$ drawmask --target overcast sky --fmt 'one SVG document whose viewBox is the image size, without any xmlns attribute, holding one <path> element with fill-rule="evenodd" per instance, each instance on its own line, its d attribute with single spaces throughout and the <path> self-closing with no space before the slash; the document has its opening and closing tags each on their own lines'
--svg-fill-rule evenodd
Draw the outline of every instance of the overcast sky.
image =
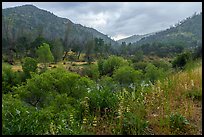
<svg viewBox="0 0 204 137">
<path fill-rule="evenodd" d="M 144 34 L 153 32 L 165 29 L 178 22 L 178 21 L 190 16 L 197 11 L 197 13 L 202 12 L 202 2 L 2 2 L 2 8 L 13 7 L 28 4 L 32 4 L 36 6 L 41 9 L 47 10 L 60 17 L 69 18 L 73 23 L 81 24 L 88 27 L 92 27 L 116 40 L 136 34 Z"/>
</svg>

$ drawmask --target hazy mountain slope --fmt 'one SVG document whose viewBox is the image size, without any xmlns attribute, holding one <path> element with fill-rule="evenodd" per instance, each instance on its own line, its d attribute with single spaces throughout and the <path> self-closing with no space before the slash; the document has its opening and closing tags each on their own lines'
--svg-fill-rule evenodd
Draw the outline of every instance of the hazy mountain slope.
<svg viewBox="0 0 204 137">
<path fill-rule="evenodd" d="M 137 41 L 137 44 L 141 44 L 157 42 L 169 43 L 170 42 L 179 42 L 183 43 L 187 46 L 191 46 L 202 43 L 202 13 L 196 15 L 195 14 L 191 17 L 187 18 L 179 23 L 175 26 L 160 32 L 158 32 L 154 35 L 149 36 L 141 39 L 142 40 Z"/>
<path fill-rule="evenodd" d="M 122 44 L 122 42 L 126 42 L 128 45 L 128 43 L 132 43 L 136 42 L 145 37 L 155 34 L 155 33 L 156 32 L 142 35 L 135 35 L 125 38 L 118 40 L 116 41 L 120 44 Z"/>
<path fill-rule="evenodd" d="M 20 6 L 12 8 L 3 9 L 2 12 L 2 38 L 6 38 L 8 35 L 11 39 L 15 40 L 19 37 L 25 35 L 29 36 L 33 39 L 34 39 L 40 34 L 41 34 L 48 39 L 51 40 L 55 38 L 59 38 L 64 39 L 65 35 L 65 33 L 68 27 L 67 23 L 70 23 L 73 27 L 72 36 L 71 34 L 69 39 L 77 39 L 82 36 L 89 37 L 92 35 L 95 37 L 100 37 L 104 39 L 105 43 L 110 43 L 113 45 L 117 44 L 116 42 L 105 35 L 92 28 L 85 27 L 79 24 L 75 24 L 68 19 L 58 17 L 52 13 L 49 12 L 38 8 L 32 5 L 22 5 L 24 6 Z"/>
</svg>

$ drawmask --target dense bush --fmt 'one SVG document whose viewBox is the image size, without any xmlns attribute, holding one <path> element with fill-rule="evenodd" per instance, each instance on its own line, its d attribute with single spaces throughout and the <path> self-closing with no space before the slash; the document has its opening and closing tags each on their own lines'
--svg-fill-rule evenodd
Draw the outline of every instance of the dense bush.
<svg viewBox="0 0 204 137">
<path fill-rule="evenodd" d="M 37 68 L 37 61 L 34 59 L 30 57 L 26 57 L 23 62 L 22 67 L 22 68 L 24 72 L 27 77 L 31 77 L 30 74 L 30 72 L 36 72 Z"/>
<path fill-rule="evenodd" d="M 90 112 L 92 114 L 97 113 L 97 110 L 100 110 L 99 114 L 104 115 L 107 110 L 109 114 L 116 112 L 118 105 L 118 100 L 119 102 L 118 98 L 115 93 L 109 90 L 107 89 L 109 88 L 105 88 L 98 90 L 96 89 L 89 92 L 88 96 L 89 100 L 88 101 Z"/>
<path fill-rule="evenodd" d="M 186 118 L 180 114 L 176 113 L 175 114 L 171 114 L 170 117 L 170 128 L 173 130 L 171 131 L 175 133 L 180 132 L 185 132 L 186 128 L 187 130 L 187 125 L 189 125 L 190 124 Z"/>
<path fill-rule="evenodd" d="M 122 134 L 125 135 L 139 135 L 144 134 L 144 130 L 146 129 L 148 125 L 147 121 L 146 121 L 142 119 L 136 115 L 130 112 L 125 112 L 124 115 L 122 130 Z"/>
<path fill-rule="evenodd" d="M 180 54 L 173 60 L 172 65 L 174 68 L 183 68 L 191 58 L 191 56 L 192 56 L 190 52 L 185 52 L 181 54 Z"/>
<path fill-rule="evenodd" d="M 67 98 L 64 98 L 64 96 L 59 95 L 53 100 L 53 104 L 56 104 L 45 108 L 41 109 L 38 110 L 22 101 L 16 98 L 14 98 L 9 94 L 3 96 L 2 113 L 2 117 L 3 121 L 2 122 L 3 134 L 6 135 L 38 135 L 53 134 L 51 135 L 60 134 L 68 135 L 71 134 L 79 134 L 82 132 L 78 126 L 77 121 L 75 121 L 75 117 L 71 118 L 71 115 L 75 115 L 75 109 L 68 104 L 67 103 Z M 64 107 L 60 106 L 63 105 Z"/>
<path fill-rule="evenodd" d="M 87 92 L 87 88 L 91 86 L 92 82 L 92 81 L 86 78 L 82 77 L 81 77 L 77 74 L 69 72 L 68 73 L 65 69 L 59 68 L 54 68 L 56 69 L 48 70 L 44 73 L 40 75 L 36 74 L 33 74 L 32 78 L 27 80 L 27 83 L 17 88 L 17 90 L 20 94 L 23 100 L 34 106 L 42 107 L 45 106 L 50 105 L 48 104 L 52 101 L 53 95 L 54 97 L 57 93 L 61 94 L 66 93 L 68 97 L 72 97 L 76 99 L 83 97 Z"/>
<path fill-rule="evenodd" d="M 96 65 L 91 65 L 87 67 L 83 70 L 83 74 L 91 78 L 92 79 L 97 80 L 98 79 L 100 74 L 99 73 L 98 66 Z"/>
<path fill-rule="evenodd" d="M 143 60 L 144 57 L 143 52 L 142 50 L 139 50 L 135 52 L 134 56 L 131 57 L 131 60 L 135 63 Z"/>
<path fill-rule="evenodd" d="M 202 58 L 202 46 L 203 45 L 199 46 L 196 48 L 195 49 L 193 52 L 192 57 L 193 55 L 193 59 Z"/>
<path fill-rule="evenodd" d="M 147 62 L 141 61 L 140 62 L 134 63 L 133 66 L 135 70 L 142 70 L 144 73 L 146 66 L 149 64 Z"/>
<path fill-rule="evenodd" d="M 158 68 L 152 64 L 150 62 L 145 69 L 146 73 L 145 72 L 145 77 L 147 81 L 151 81 L 153 83 L 157 80 L 164 78 L 166 74 L 165 73 L 163 69 L 162 68 Z"/>
<path fill-rule="evenodd" d="M 165 61 L 155 60 L 151 62 L 153 63 L 152 64 L 156 66 L 157 68 L 161 68 L 165 71 L 169 71 L 171 69 L 172 65 L 171 63 Z"/>
<path fill-rule="evenodd" d="M 25 103 L 18 99 L 14 99 L 11 95 L 12 94 L 5 94 L 7 95 L 3 95 L 2 110 L 2 132 L 3 130 L 2 134 L 6 135 L 21 135 L 32 134 L 31 132 L 32 130 L 33 134 L 36 134 L 36 132 L 40 132 L 41 131 L 32 125 L 36 122 L 33 118 L 35 118 L 33 114 L 34 110 L 35 109 L 29 106 L 28 105 L 27 107 Z M 36 131 L 37 130 L 39 131 Z"/>
<path fill-rule="evenodd" d="M 44 64 L 44 68 L 42 69 L 45 69 L 45 70 L 42 71 L 45 71 L 46 70 L 47 65 L 46 64 L 54 61 L 54 58 L 50 49 L 50 48 L 49 44 L 45 43 L 44 43 L 40 45 L 36 51 L 37 57 L 38 55 L 38 62 L 43 63 Z"/>
<path fill-rule="evenodd" d="M 123 59 L 122 57 L 112 56 L 110 56 L 107 60 L 103 61 L 103 65 L 101 67 L 101 63 L 102 61 L 100 62 L 99 69 L 100 73 L 102 69 L 102 73 L 103 75 L 107 75 L 112 76 L 114 70 L 120 67 L 121 66 L 125 66 L 129 65 L 128 61 Z"/>
<path fill-rule="evenodd" d="M 24 81 L 25 81 L 24 73 L 20 72 L 16 72 L 12 71 L 11 66 L 11 65 L 6 63 L 2 63 L 2 89 L 3 93 L 7 93 L 12 91 L 12 87 L 17 85 L 18 84 L 19 84 Z"/>
<path fill-rule="evenodd" d="M 121 84 L 119 85 L 125 86 L 129 86 L 131 84 L 137 83 L 137 84 L 141 82 L 141 79 L 142 75 L 141 71 L 134 70 L 132 67 L 128 66 L 125 66 L 121 67 L 116 70 L 115 71 L 113 75 L 113 78 Z"/>
<path fill-rule="evenodd" d="M 105 60 L 100 58 L 97 63 L 98 65 L 98 70 L 100 74 L 100 75 L 104 75 L 103 64 Z"/>
<path fill-rule="evenodd" d="M 107 89 L 113 92 L 115 92 L 119 91 L 119 86 L 117 82 L 115 81 L 114 80 L 112 77 L 106 76 L 102 76 L 99 82 L 98 81 L 98 85 L 99 89 L 103 88 L 101 89 Z"/>
</svg>

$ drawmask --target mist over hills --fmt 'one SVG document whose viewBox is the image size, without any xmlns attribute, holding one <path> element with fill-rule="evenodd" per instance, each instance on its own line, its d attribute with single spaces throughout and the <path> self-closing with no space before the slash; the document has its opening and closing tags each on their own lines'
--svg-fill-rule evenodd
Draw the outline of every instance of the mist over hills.
<svg viewBox="0 0 204 137">
<path fill-rule="evenodd" d="M 150 33 L 142 35 L 133 35 L 129 37 L 118 40 L 116 41 L 120 44 L 122 44 L 122 42 L 130 43 L 134 43 L 140 40 L 145 37 L 152 35 L 153 35 L 157 32 L 152 32 L 154 33 Z"/>
</svg>

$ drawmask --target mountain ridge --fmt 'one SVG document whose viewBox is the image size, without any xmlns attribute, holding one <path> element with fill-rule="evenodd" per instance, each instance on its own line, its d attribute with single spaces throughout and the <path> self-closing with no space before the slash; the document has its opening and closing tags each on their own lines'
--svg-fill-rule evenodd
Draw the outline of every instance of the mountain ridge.
<svg viewBox="0 0 204 137">
<path fill-rule="evenodd" d="M 106 35 L 93 28 L 86 27 L 80 24 L 76 24 L 74 23 L 70 20 L 66 18 L 59 17 L 49 11 L 42 9 L 39 8 L 33 5 L 28 4 L 26 5 L 2 9 L 2 33 L 3 35 L 6 30 L 6 25 L 8 25 L 8 20 L 11 19 L 12 21 L 11 27 L 13 31 L 15 36 L 18 37 L 22 36 L 23 34 L 25 35 L 30 32 L 32 39 L 35 39 L 39 33 L 40 29 L 42 29 L 42 34 L 45 38 L 49 39 L 58 38 L 64 39 L 66 30 L 67 30 L 67 23 L 69 23 L 73 26 L 75 30 L 78 30 L 76 32 L 72 32 L 72 39 L 76 39 L 79 36 L 84 35 L 84 37 L 90 37 L 92 34 L 94 38 L 95 37 L 104 39 L 105 44 L 106 43 L 110 43 L 113 45 L 117 45 L 117 42 L 116 42 L 112 39 Z M 26 30 L 26 33 L 20 33 L 24 31 L 25 32 Z M 9 29 L 9 33 L 12 33 Z"/>
<path fill-rule="evenodd" d="M 202 11 L 201 13 L 195 14 L 184 19 L 173 26 L 171 27 L 156 33 L 147 37 L 145 37 L 136 42 L 136 44 L 140 44 L 138 45 L 149 43 L 160 42 L 165 43 L 177 41 L 184 43 L 186 44 L 184 45 L 192 46 L 194 42 L 200 45 L 202 42 Z"/>
<path fill-rule="evenodd" d="M 132 43 L 136 42 L 145 37 L 147 37 L 151 35 L 153 35 L 157 32 L 151 32 L 153 33 L 149 33 L 142 35 L 135 34 L 131 36 L 121 39 L 120 39 L 116 41 L 120 44 L 122 44 L 122 42 L 131 43 Z"/>
</svg>

